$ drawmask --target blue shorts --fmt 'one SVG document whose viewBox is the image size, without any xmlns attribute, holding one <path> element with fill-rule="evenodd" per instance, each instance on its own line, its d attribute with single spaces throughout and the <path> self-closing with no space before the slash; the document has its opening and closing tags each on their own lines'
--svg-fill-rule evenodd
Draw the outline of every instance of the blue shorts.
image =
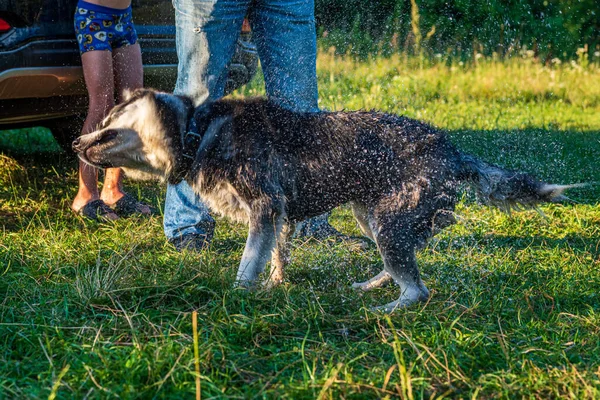
<svg viewBox="0 0 600 400">
<path fill-rule="evenodd" d="M 75 11 L 74 23 L 75 31 L 81 54 L 89 51 L 102 50 L 106 50 L 111 51 L 116 48 L 132 45 L 137 42 L 137 35 L 133 23 L 131 5 L 129 8 L 120 10 L 101 6 L 80 0 Z"/>
</svg>

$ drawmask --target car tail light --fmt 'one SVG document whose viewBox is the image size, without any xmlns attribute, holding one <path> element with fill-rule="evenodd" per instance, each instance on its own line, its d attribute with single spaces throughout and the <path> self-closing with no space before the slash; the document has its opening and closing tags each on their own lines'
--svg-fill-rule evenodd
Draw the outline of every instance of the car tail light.
<svg viewBox="0 0 600 400">
<path fill-rule="evenodd" d="M 12 28 L 10 24 L 6 21 L 4 19 L 0 18 L 0 33 L 2 33 L 6 32 Z"/>
</svg>

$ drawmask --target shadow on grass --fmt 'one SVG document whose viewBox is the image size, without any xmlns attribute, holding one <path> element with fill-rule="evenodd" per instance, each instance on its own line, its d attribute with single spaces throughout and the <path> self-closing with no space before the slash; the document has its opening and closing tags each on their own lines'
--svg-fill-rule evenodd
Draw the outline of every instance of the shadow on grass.
<svg viewBox="0 0 600 400">
<path fill-rule="evenodd" d="M 580 265 L 579 269 L 574 271 L 554 263 L 546 265 L 533 265 L 529 263 L 511 263 L 509 270 L 505 264 L 492 266 L 482 263 L 471 263 L 465 257 L 464 264 L 456 260 L 451 260 L 447 263 L 421 262 L 421 269 L 426 275 L 424 280 L 434 294 L 430 301 L 446 303 L 449 308 L 456 302 L 464 309 L 487 309 L 491 315 L 503 314 L 513 316 L 516 310 L 520 310 L 521 317 L 538 319 L 544 321 L 557 318 L 559 313 L 566 312 L 575 315 L 585 315 L 600 308 L 600 295 L 596 292 L 599 283 L 597 275 L 590 276 Z"/>
<path fill-rule="evenodd" d="M 455 236 L 449 237 L 450 242 L 438 242 L 435 246 L 436 252 L 456 250 L 454 243 L 464 243 L 468 246 L 472 244 L 483 245 L 494 248 L 501 248 L 512 251 L 520 251 L 533 248 L 560 249 L 567 249 L 577 254 L 591 254 L 596 257 L 596 262 L 600 262 L 600 238 L 592 236 L 588 237 L 570 233 L 560 238 L 534 235 L 528 236 L 488 234 L 475 234 L 467 236 Z"/>
</svg>

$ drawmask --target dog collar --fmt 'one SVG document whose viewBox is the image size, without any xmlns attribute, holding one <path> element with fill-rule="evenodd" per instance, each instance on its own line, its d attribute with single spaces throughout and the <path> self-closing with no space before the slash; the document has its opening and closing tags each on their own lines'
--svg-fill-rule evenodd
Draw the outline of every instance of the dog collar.
<svg viewBox="0 0 600 400">
<path fill-rule="evenodd" d="M 198 149 L 203 137 L 203 132 L 201 133 L 199 132 L 196 114 L 195 110 L 192 114 L 191 118 L 188 119 L 188 124 L 185 131 L 182 136 L 182 157 L 187 159 L 192 162 L 195 160 Z"/>
<path fill-rule="evenodd" d="M 169 179 L 169 182 L 175 184 L 180 182 L 185 179 L 191 168 L 195 160 L 204 132 L 200 133 L 197 121 L 197 109 L 192 106 L 191 107 L 187 114 L 187 120 L 185 128 L 180 134 L 180 142 L 181 150 L 175 167 Z"/>
<path fill-rule="evenodd" d="M 186 128 L 181 134 L 181 150 L 177 165 L 173 171 L 172 180 L 185 179 L 190 172 L 195 162 L 201 158 L 203 154 L 207 152 L 207 148 L 201 149 L 209 128 L 218 119 L 219 115 L 213 115 L 214 108 L 211 103 L 192 109 L 188 113 L 188 118 Z"/>
</svg>

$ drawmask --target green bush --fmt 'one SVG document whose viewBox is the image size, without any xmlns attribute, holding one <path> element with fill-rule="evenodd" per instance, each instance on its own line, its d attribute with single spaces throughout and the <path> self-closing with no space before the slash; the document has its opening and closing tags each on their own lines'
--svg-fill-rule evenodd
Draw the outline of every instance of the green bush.
<svg viewBox="0 0 600 400">
<path fill-rule="evenodd" d="M 528 50 L 546 61 L 556 58 L 568 59 L 576 57 L 578 48 L 587 48 L 593 53 L 600 49 L 600 9 L 597 0 L 484 0 L 480 1 L 464 0 L 415 0 L 412 6 L 410 0 L 378 0 L 367 2 L 360 0 L 316 0 L 316 15 L 323 43 L 327 46 L 334 46 L 338 52 L 349 53 L 363 57 L 374 54 L 388 55 L 395 52 L 423 52 L 430 55 L 441 54 L 450 57 L 470 58 L 478 53 L 489 56 L 496 52 L 498 57 L 509 57 Z M 410 25 L 418 17 L 416 29 Z M 420 38 L 421 46 L 416 46 Z"/>
</svg>

